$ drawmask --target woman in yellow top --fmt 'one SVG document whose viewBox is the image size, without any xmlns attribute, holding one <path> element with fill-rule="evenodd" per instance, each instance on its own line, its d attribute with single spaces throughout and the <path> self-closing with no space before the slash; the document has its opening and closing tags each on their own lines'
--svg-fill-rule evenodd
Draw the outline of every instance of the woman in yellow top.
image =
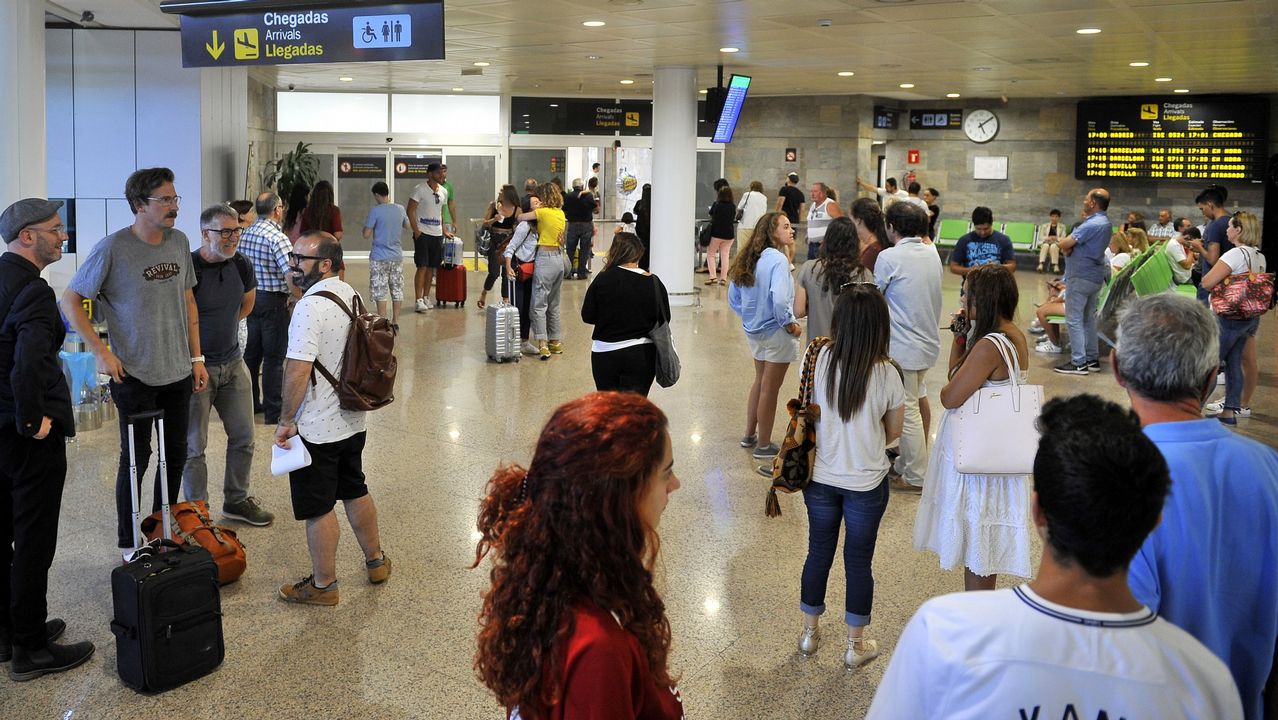
<svg viewBox="0 0 1278 720">
<path fill-rule="evenodd" d="M 562 249 L 566 219 L 562 210 L 563 198 L 560 190 L 554 183 L 546 183 L 537 188 L 535 199 L 540 200 L 540 206 L 534 203 L 533 209 L 518 216 L 519 221 L 536 221 L 539 233 L 533 282 L 532 328 L 539 350 L 540 360 L 549 360 L 551 354 L 561 354 L 563 350 L 561 339 L 560 306 L 560 295 L 565 272 L 564 258 Z"/>
</svg>

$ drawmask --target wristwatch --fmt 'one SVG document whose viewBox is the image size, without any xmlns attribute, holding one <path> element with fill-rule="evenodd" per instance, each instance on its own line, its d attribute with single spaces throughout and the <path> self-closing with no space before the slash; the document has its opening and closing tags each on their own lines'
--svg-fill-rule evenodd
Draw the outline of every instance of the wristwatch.
<svg viewBox="0 0 1278 720">
<path fill-rule="evenodd" d="M 191 364 L 200 363 L 205 363 L 205 355 L 199 355 L 191 358 Z"/>
</svg>

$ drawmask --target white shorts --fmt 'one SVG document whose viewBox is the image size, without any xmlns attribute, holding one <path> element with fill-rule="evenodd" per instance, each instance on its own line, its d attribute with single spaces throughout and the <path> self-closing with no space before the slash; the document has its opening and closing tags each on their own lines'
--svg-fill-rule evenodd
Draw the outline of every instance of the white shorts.
<svg viewBox="0 0 1278 720">
<path fill-rule="evenodd" d="M 769 334 L 755 335 L 747 333 L 746 337 L 750 347 L 752 356 L 755 360 L 781 364 L 794 362 L 799 359 L 801 352 L 801 345 L 800 338 L 791 335 L 782 327 Z"/>
</svg>

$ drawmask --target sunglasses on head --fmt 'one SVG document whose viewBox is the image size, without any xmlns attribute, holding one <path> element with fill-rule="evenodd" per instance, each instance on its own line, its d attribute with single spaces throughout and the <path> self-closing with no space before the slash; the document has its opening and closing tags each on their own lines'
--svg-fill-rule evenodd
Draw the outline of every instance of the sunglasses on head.
<svg viewBox="0 0 1278 720">
<path fill-rule="evenodd" d="M 856 286 L 868 286 L 873 288 L 877 291 L 879 288 L 876 282 L 868 281 L 853 281 L 841 284 L 839 290 L 841 292 L 849 288 Z"/>
</svg>

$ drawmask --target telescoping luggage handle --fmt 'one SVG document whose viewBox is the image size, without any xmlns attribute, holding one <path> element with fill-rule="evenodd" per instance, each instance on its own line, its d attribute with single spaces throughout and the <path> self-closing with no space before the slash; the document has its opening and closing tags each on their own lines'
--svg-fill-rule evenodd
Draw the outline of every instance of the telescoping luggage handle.
<svg viewBox="0 0 1278 720">
<path fill-rule="evenodd" d="M 127 419 L 127 429 L 129 449 L 131 497 L 132 505 L 132 525 L 135 551 L 143 546 L 143 536 L 140 525 L 142 517 L 140 511 L 139 471 L 137 465 L 134 427 L 139 421 L 155 422 L 157 429 L 158 468 L 157 479 L 161 492 L 161 524 L 163 528 L 163 540 L 174 541 L 169 521 L 170 513 L 170 500 L 167 484 L 167 466 L 165 450 L 164 410 L 155 410 L 130 415 Z"/>
</svg>

